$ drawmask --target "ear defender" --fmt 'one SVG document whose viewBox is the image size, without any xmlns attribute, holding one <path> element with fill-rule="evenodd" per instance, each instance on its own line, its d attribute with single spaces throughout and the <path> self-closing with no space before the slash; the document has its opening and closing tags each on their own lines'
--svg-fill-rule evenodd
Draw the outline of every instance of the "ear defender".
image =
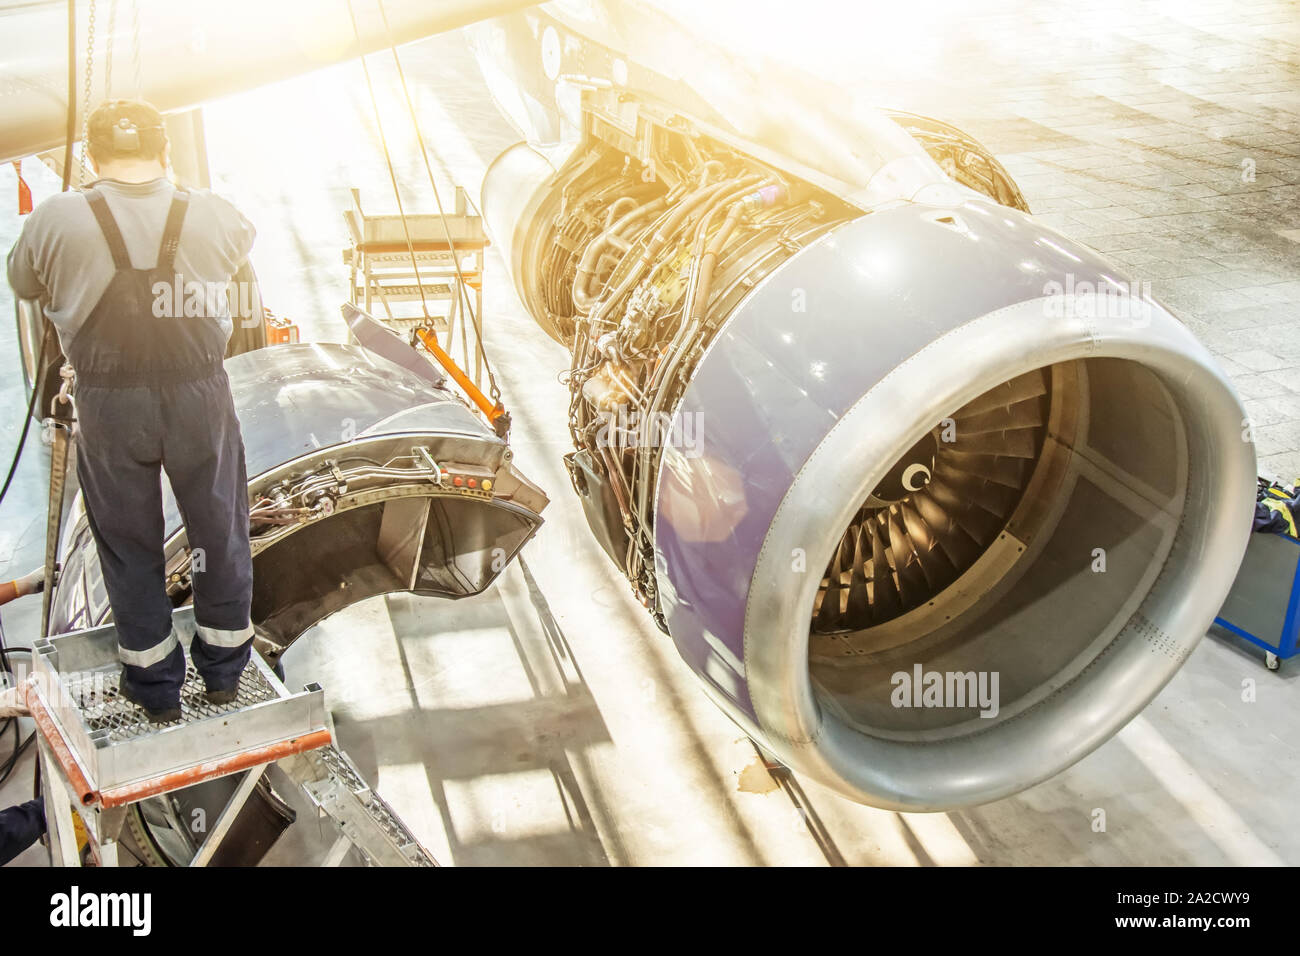
<svg viewBox="0 0 1300 956">
<path fill-rule="evenodd" d="M 134 153 L 138 153 L 141 148 L 141 132 L 163 130 L 163 126 L 157 125 L 138 127 L 129 117 L 121 117 L 111 128 L 113 151 L 120 155 L 130 155 Z"/>
<path fill-rule="evenodd" d="M 139 130 L 128 117 L 121 117 L 112 128 L 112 137 L 114 153 L 130 153 L 138 151 L 140 146 Z"/>
</svg>

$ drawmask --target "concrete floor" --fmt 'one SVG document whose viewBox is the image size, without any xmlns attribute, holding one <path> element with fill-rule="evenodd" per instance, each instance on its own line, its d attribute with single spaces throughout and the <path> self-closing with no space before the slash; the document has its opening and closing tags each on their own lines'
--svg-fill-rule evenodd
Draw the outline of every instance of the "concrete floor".
<svg viewBox="0 0 1300 956">
<path fill-rule="evenodd" d="M 323 623 L 287 660 L 292 683 L 316 678 L 326 689 L 343 744 L 372 782 L 442 862 L 460 864 L 1236 864 L 1300 862 L 1300 834 L 1289 824 L 1300 789 L 1300 752 L 1292 730 L 1300 689 L 1300 663 L 1269 674 L 1257 652 L 1218 637 L 1205 640 L 1162 695 L 1119 736 L 1067 772 L 1014 798 L 955 814 L 909 815 L 863 808 L 797 779 L 764 793 L 740 791 L 737 778 L 755 755 L 736 729 L 711 706 L 590 537 L 564 472 L 566 390 L 555 380 L 567 357 L 526 318 L 494 257 L 487 268 L 488 336 L 514 427 L 517 464 L 553 496 L 542 531 L 489 593 L 457 603 L 404 596 L 367 602 Z M 1026 16 L 1011 3 L 965 4 L 963 29 L 904 43 L 886 31 L 836 68 L 854 77 L 883 104 L 943 117 L 981 138 L 1018 178 L 1035 212 L 1151 280 L 1155 296 L 1179 310 L 1230 372 L 1254 416 L 1261 465 L 1288 477 L 1300 474 L 1300 184 L 1300 10 L 1283 1 L 1040 3 Z M 306 339 L 341 341 L 346 275 L 339 258 L 349 186 L 360 186 L 369 209 L 393 207 L 359 67 L 354 63 L 212 104 L 205 110 L 215 188 L 246 210 L 261 231 L 254 257 L 271 308 L 300 322 Z M 449 34 L 403 51 L 420 113 L 442 175 L 476 192 L 487 162 L 517 137 L 497 114 L 460 36 Z M 46 452 L 34 439 L 0 514 L 0 578 L 40 562 Z M 432 206 L 422 166 L 386 61 L 372 61 L 408 209 Z M 33 598 L 3 611 L 9 641 L 26 643 L 40 613 Z M 16 411 L 22 399 L 13 345 L 2 342 L 0 402 Z M 20 800 L 30 787 L 30 759 L 0 792 L 0 803 Z M 21 224 L 8 203 L 0 215 L 0 245 L 9 245 Z M 11 448 L 20 424 L 17 412 L 0 427 L 0 449 Z M 302 840 L 277 848 L 277 860 L 307 859 Z M 27 164 L 39 198 L 58 184 Z M 0 197 L 13 195 L 12 172 L 0 171 Z M 925 3 L 908 7 L 925 24 Z M 42 862 L 37 848 L 20 862 Z"/>
</svg>

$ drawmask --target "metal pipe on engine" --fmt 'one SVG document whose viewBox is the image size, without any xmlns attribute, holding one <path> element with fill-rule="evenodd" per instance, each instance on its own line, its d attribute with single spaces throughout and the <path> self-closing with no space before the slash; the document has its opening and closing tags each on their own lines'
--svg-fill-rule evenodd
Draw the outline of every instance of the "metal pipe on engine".
<svg viewBox="0 0 1300 956">
<path fill-rule="evenodd" d="M 618 235 L 631 224 L 648 215 L 652 215 L 662 210 L 666 201 L 664 197 L 659 197 L 635 208 L 607 226 L 605 230 L 587 246 L 576 270 L 571 296 L 575 306 L 582 312 L 588 312 L 595 305 L 596 295 L 590 291 L 590 283 L 597 273 L 602 255 L 607 247 L 617 239 L 622 242 L 620 253 L 625 255 L 632 245 Z M 612 214 L 619 204 L 627 201 L 636 202 L 629 197 L 621 197 L 610 210 Z M 607 216 L 608 224 L 613 216 Z"/>
<path fill-rule="evenodd" d="M 643 277 L 645 269 L 652 263 L 674 235 L 687 215 L 707 200 L 715 196 L 731 185 L 728 181 L 697 188 L 674 207 L 657 229 L 639 258 L 616 289 L 604 298 L 604 304 L 591 313 L 590 320 L 593 325 L 602 320 L 606 311 L 635 285 Z"/>
</svg>

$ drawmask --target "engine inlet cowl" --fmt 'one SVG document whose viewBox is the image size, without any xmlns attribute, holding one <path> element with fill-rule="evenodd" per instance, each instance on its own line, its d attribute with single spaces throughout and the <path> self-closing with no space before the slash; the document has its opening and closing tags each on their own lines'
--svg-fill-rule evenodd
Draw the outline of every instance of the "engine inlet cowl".
<svg viewBox="0 0 1300 956">
<path fill-rule="evenodd" d="M 675 414 L 703 422 L 702 443 L 665 450 L 658 477 L 655 542 L 661 608 L 678 649 L 717 702 L 780 760 L 859 801 L 900 810 L 943 810 L 1005 797 L 1062 770 L 1108 739 L 1160 691 L 1207 629 L 1231 583 L 1247 541 L 1255 468 L 1253 447 L 1242 438 L 1243 411 L 1228 381 L 1185 327 L 1095 253 L 1006 208 L 975 200 L 955 209 L 898 206 L 839 226 L 775 270 L 735 308 L 696 369 Z"/>
</svg>

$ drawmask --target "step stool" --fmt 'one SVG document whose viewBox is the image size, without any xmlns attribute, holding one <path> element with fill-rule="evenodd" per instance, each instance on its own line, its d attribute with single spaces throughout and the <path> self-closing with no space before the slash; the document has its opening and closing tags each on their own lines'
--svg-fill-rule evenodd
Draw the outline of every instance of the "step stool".
<svg viewBox="0 0 1300 956">
<path fill-rule="evenodd" d="M 241 676 L 236 701 L 217 707 L 206 700 L 202 678 L 188 665 L 181 696 L 182 719 L 168 724 L 149 723 L 141 709 L 120 696 L 116 629 L 112 624 L 43 639 L 35 644 L 33 673 L 25 685 L 25 700 L 36 724 L 52 863 L 56 865 L 80 866 L 73 812 L 80 816 L 100 866 L 116 866 L 121 828 L 131 804 L 231 774 L 245 772 L 235 792 L 205 836 L 190 865 L 207 865 L 267 767 L 276 764 L 329 815 L 341 832 L 328 862 L 337 863 L 346 853 L 348 842 L 357 845 L 368 863 L 430 865 L 434 862 L 386 805 L 366 787 L 342 751 L 335 747 L 321 686 L 309 683 L 300 693 L 291 693 L 256 652 Z M 195 632 L 192 607 L 175 611 L 174 625 L 187 650 Z"/>
</svg>

